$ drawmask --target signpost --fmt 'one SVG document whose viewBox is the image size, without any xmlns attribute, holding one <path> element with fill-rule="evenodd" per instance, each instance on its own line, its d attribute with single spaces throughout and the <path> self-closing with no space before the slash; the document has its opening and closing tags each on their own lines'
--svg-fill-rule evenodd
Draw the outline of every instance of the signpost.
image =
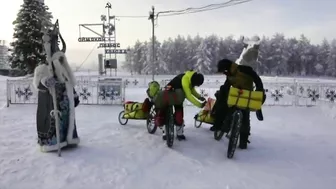
<svg viewBox="0 0 336 189">
<path fill-rule="evenodd" d="M 103 57 L 104 61 L 104 71 L 103 73 L 100 69 L 99 74 L 105 73 L 106 76 L 106 69 L 110 69 L 110 77 L 111 75 L 111 70 L 114 69 L 115 71 L 115 77 L 117 74 L 117 54 L 126 54 L 130 50 L 126 49 L 118 49 L 121 48 L 121 44 L 116 42 L 116 29 L 115 25 L 116 17 L 110 15 L 110 9 L 112 9 L 112 5 L 108 2 L 105 7 L 107 10 L 107 16 L 105 15 L 101 15 L 101 21 L 104 23 L 98 24 L 80 24 L 79 27 L 79 35 L 78 42 L 101 42 L 97 48 L 99 49 L 103 48 L 104 49 L 104 53 Z M 93 36 L 87 37 L 81 36 L 81 28 L 84 28 L 90 31 L 96 35 L 96 37 L 91 37 Z M 95 31 L 89 27 L 92 26 L 101 26 L 102 30 L 99 32 Z M 112 25 L 111 20 L 113 20 L 113 24 Z M 114 57 L 112 58 L 113 53 Z"/>
</svg>

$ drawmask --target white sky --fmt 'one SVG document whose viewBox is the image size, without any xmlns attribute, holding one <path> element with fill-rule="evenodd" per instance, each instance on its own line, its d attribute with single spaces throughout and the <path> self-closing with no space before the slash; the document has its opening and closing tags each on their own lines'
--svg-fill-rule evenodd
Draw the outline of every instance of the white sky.
<svg viewBox="0 0 336 189">
<path fill-rule="evenodd" d="M 336 38 L 336 14 L 335 10 L 336 0 L 254 0 L 248 3 L 206 12 L 184 15 L 168 17 L 159 17 L 156 33 L 160 40 L 170 37 L 174 37 L 179 34 L 192 36 L 199 34 L 202 36 L 213 34 L 219 35 L 223 37 L 233 34 L 236 36 L 244 35 L 249 36 L 257 34 L 271 36 L 277 32 L 283 33 L 287 36 L 299 36 L 302 32 L 314 43 L 319 43 L 324 37 L 328 39 Z M 68 50 L 67 54 L 69 61 L 79 64 L 84 60 L 91 50 L 95 43 L 79 43 L 77 40 L 79 36 L 79 24 L 90 23 L 100 23 L 100 15 L 108 13 L 105 8 L 106 0 L 45 0 L 46 5 L 48 5 L 55 19 L 59 19 L 60 26 L 60 30 L 67 43 Z M 111 1 L 112 6 L 111 15 L 135 15 L 148 16 L 152 5 L 155 5 L 157 11 L 161 11 L 173 9 L 181 9 L 189 7 L 197 7 L 212 3 L 217 3 L 225 1 L 225 0 L 139 0 L 123 0 Z M 120 18 L 116 25 L 117 31 L 117 42 L 121 43 L 121 48 L 127 48 L 128 45 L 133 45 L 137 39 L 142 41 L 151 38 L 151 22 L 146 18 L 135 19 L 125 18 Z M 0 0 L 2 9 L 0 12 L 0 38 L 8 41 L 12 41 L 13 28 L 12 24 L 23 0 Z M 103 50 L 96 49 L 89 58 L 85 64 L 91 64 L 97 60 L 97 54 Z M 96 35 L 86 32 L 84 37 L 94 37 Z"/>
</svg>

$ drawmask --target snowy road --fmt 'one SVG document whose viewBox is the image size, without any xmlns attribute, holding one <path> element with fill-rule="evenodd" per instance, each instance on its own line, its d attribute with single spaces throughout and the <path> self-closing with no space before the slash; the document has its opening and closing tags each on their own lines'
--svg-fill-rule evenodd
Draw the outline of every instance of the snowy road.
<svg viewBox="0 0 336 189">
<path fill-rule="evenodd" d="M 321 112 L 319 108 L 269 107 L 264 108 L 265 122 L 258 122 L 252 113 L 252 130 L 251 143 L 247 151 L 237 150 L 233 160 L 226 159 L 227 140 L 217 141 L 213 139 L 208 125 L 204 125 L 198 129 L 193 127 L 193 116 L 199 110 L 190 106 L 185 109 L 187 126 L 185 130 L 187 141 L 181 142 L 175 142 L 173 149 L 168 149 L 161 139 L 161 132 L 151 135 L 147 133 L 144 121 L 131 121 L 125 126 L 118 125 L 117 116 L 122 107 L 96 106 L 79 106 L 77 110 L 78 131 L 82 141 L 79 148 L 63 151 L 63 157 L 59 158 L 55 153 L 40 153 L 36 144 L 35 113 L 36 109 L 35 105 L 14 105 L 0 111 L 0 189 L 26 189 L 30 188 L 53 189 L 69 188 L 74 189 L 109 189 L 113 188 L 124 189 L 256 189 L 296 189 L 300 188 L 311 189 L 321 188 L 326 189 L 334 189 L 336 184 L 336 130 L 335 123 Z"/>
</svg>

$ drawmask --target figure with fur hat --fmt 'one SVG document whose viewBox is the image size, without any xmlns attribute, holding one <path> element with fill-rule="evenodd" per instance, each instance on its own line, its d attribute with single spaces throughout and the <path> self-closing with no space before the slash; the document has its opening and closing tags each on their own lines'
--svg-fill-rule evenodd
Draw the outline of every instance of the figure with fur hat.
<svg viewBox="0 0 336 189">
<path fill-rule="evenodd" d="M 66 46 L 65 42 L 59 32 L 58 23 L 57 20 L 52 31 L 50 30 L 44 34 L 43 39 L 45 52 L 47 56 L 47 63 L 36 66 L 34 73 L 33 85 L 38 91 L 38 102 L 36 119 L 38 138 L 38 143 L 40 146 L 42 152 L 47 152 L 59 150 L 59 156 L 61 148 L 71 145 L 78 145 L 80 141 L 77 131 L 75 119 L 75 108 L 79 103 L 79 98 L 74 89 L 76 83 L 74 75 L 65 56 Z M 62 44 L 62 51 L 58 46 L 58 40 L 60 36 Z"/>
</svg>

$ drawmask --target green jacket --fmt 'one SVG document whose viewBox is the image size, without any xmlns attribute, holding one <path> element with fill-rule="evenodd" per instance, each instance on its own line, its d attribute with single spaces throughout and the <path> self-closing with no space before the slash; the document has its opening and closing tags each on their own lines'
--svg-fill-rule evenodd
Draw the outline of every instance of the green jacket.
<svg viewBox="0 0 336 189">
<path fill-rule="evenodd" d="M 196 99 L 199 99 L 201 96 L 195 89 L 191 84 L 191 79 L 194 73 L 197 73 L 194 71 L 186 71 L 185 73 L 177 75 L 177 76 L 170 81 L 167 85 L 168 86 L 170 86 L 175 89 L 182 89 L 185 95 L 186 99 L 191 102 L 191 103 L 197 107 L 201 108 L 203 104 Z"/>
</svg>

